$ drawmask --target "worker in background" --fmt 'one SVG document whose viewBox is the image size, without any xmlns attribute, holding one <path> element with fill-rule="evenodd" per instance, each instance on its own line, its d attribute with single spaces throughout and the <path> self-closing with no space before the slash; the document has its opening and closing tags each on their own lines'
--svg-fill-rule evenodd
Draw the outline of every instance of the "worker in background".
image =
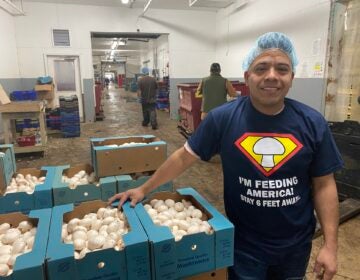
<svg viewBox="0 0 360 280">
<path fill-rule="evenodd" d="M 238 98 L 211 111 L 183 147 L 174 152 L 153 175 L 149 180 L 139 187 L 113 196 L 109 202 L 120 199 L 119 206 L 129 199 L 133 205 L 142 200 L 144 196 L 162 184 L 174 179 L 198 160 L 207 161 L 218 152 L 221 156 L 224 178 L 224 203 L 227 216 L 235 227 L 234 265 L 229 268 L 229 280 L 247 279 L 268 280 L 304 279 L 309 259 L 316 222 L 314 215 L 315 210 L 323 231 L 324 242 L 316 257 L 314 269 L 318 279 L 331 280 L 337 271 L 337 235 L 339 218 L 337 189 L 333 173 L 342 167 L 343 163 L 327 123 L 320 113 L 304 104 L 286 97 L 292 85 L 297 60 L 294 48 L 289 38 L 282 33 L 272 32 L 260 36 L 243 63 L 244 77 L 251 95 Z"/>
<path fill-rule="evenodd" d="M 155 131 L 158 127 L 156 112 L 156 98 L 158 86 L 155 78 L 150 76 L 149 75 L 149 69 L 146 67 L 142 68 L 142 73 L 145 75 L 138 80 L 138 95 L 140 96 L 141 100 L 143 116 L 142 126 L 146 126 L 150 123 L 152 127 Z"/>
<path fill-rule="evenodd" d="M 212 63 L 210 67 L 210 76 L 203 78 L 199 85 L 197 92 L 196 90 L 197 95 L 202 95 L 201 116 L 201 121 L 205 118 L 209 111 L 227 102 L 227 95 L 233 97 L 238 96 L 230 81 L 222 77 L 220 73 L 221 72 L 221 68 L 219 63 Z"/>
</svg>

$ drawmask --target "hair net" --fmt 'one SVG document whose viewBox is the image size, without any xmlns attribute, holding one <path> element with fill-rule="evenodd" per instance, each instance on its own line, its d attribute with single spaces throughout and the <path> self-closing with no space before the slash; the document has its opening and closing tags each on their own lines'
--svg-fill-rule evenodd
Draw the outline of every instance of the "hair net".
<svg viewBox="0 0 360 280">
<path fill-rule="evenodd" d="M 257 40 L 254 47 L 252 48 L 243 62 L 243 71 L 247 71 L 255 59 L 262 53 L 269 49 L 279 49 L 287 54 L 291 62 L 292 66 L 292 70 L 295 74 L 295 69 L 298 63 L 298 60 L 296 55 L 294 46 L 290 40 L 285 34 L 278 32 L 269 32 L 260 36 Z"/>
<path fill-rule="evenodd" d="M 141 70 L 142 74 L 146 75 L 150 74 L 148 73 L 150 72 L 148 67 L 143 67 Z"/>
</svg>

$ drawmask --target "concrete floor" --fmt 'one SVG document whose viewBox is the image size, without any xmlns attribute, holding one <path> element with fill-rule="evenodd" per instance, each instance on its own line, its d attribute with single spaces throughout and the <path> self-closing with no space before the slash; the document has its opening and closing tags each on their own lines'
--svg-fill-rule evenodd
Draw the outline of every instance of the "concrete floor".
<svg viewBox="0 0 360 280">
<path fill-rule="evenodd" d="M 85 163 L 91 163 L 90 152 L 89 137 L 125 136 L 129 135 L 152 134 L 167 142 L 169 155 L 184 144 L 185 138 L 177 132 L 177 122 L 169 119 L 169 113 L 162 111 L 158 112 L 159 129 L 154 131 L 149 127 L 141 127 L 142 116 L 140 106 L 136 101 L 136 94 L 127 92 L 110 87 L 108 96 L 104 101 L 105 120 L 92 123 L 87 123 L 81 124 L 81 137 L 75 138 L 58 138 L 49 136 L 49 141 L 44 157 L 38 158 L 34 156 L 30 157 L 23 157 L 17 156 L 17 168 L 34 167 L 40 168 L 45 165 L 57 165 Z M 222 199 L 222 172 L 219 158 L 215 157 L 211 162 L 198 162 L 174 181 L 175 188 L 183 186 L 191 186 L 198 190 L 202 195 L 220 211 L 224 214 L 224 209 Z M 341 225 L 339 231 L 339 251 L 338 256 L 339 264 L 338 271 L 334 279 L 360 279 L 360 214 L 358 216 Z M 320 237 L 313 241 L 313 249 L 307 275 L 307 279 L 315 279 L 312 271 L 316 254 L 322 242 L 322 238 Z"/>
</svg>

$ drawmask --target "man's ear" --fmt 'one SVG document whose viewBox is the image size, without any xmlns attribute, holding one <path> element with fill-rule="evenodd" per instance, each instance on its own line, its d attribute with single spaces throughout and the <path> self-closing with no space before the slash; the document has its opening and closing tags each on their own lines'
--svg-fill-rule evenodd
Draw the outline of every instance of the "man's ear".
<svg viewBox="0 0 360 280">
<path fill-rule="evenodd" d="M 292 73 L 291 82 L 290 87 L 292 87 L 292 83 L 294 78 L 295 73 L 293 71 Z"/>
<path fill-rule="evenodd" d="M 245 70 L 244 75 L 245 84 L 248 86 L 248 82 L 249 74 L 247 70 L 246 72 Z"/>
</svg>

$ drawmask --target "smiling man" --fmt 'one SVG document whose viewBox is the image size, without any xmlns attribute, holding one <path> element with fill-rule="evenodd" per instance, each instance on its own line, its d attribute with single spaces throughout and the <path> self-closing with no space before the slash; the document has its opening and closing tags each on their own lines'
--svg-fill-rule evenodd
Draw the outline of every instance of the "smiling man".
<svg viewBox="0 0 360 280">
<path fill-rule="evenodd" d="M 343 163 L 325 120 L 317 111 L 301 103 L 285 97 L 292 85 L 297 59 L 293 45 L 286 35 L 276 32 L 270 32 L 259 37 L 243 64 L 245 80 L 250 89 L 250 97 L 240 97 L 211 111 L 185 145 L 170 156 L 148 181 L 139 187 L 116 195 L 109 202 L 120 199 L 120 206 L 129 198 L 133 205 L 142 200 L 146 194 L 160 185 L 173 179 L 199 159 L 207 161 L 216 154 L 221 155 L 224 177 L 224 203 L 227 216 L 235 226 L 234 266 L 229 269 L 229 279 L 234 280 L 249 279 L 268 280 L 304 279 L 311 250 L 312 238 L 315 228 L 314 208 L 317 213 L 324 235 L 324 244 L 316 257 L 315 271 L 320 279 L 331 280 L 336 272 L 337 260 L 338 198 L 333 173 L 342 167 Z"/>
</svg>

